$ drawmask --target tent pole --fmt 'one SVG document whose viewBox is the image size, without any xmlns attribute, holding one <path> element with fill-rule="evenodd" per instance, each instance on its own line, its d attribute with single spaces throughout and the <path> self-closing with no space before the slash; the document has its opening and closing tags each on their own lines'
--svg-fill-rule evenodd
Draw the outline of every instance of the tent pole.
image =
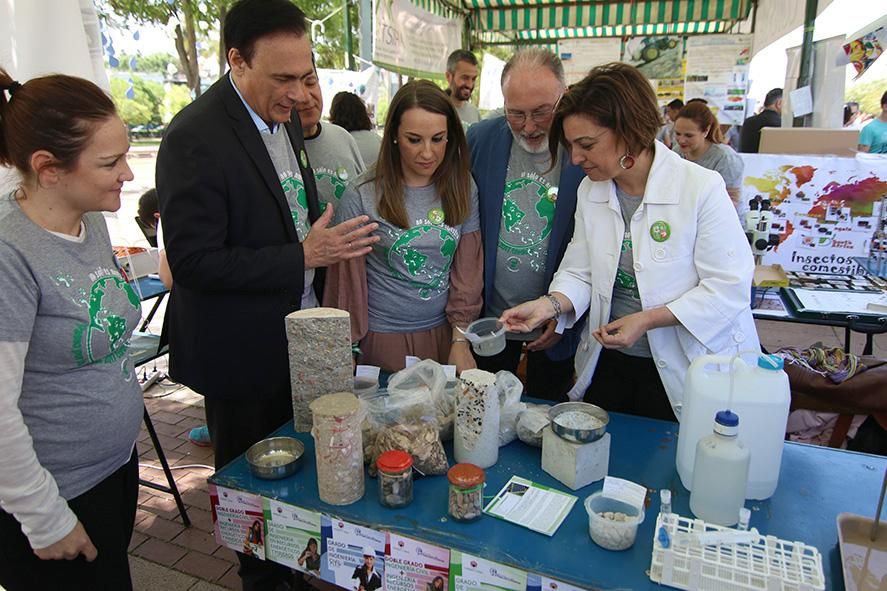
<svg viewBox="0 0 887 591">
<path fill-rule="evenodd" d="M 812 72 L 813 43 L 814 27 L 818 4 L 818 0 L 806 0 L 805 18 L 799 71 L 799 75 L 796 88 L 802 88 L 811 84 Z M 809 116 L 803 116 L 801 117 L 795 117 L 793 121 L 793 127 L 804 127 L 808 120 Z"/>
</svg>

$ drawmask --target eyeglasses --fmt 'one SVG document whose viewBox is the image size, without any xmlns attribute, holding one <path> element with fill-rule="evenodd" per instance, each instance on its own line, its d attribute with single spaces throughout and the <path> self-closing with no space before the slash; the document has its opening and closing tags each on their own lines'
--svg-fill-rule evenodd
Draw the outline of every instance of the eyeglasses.
<svg viewBox="0 0 887 591">
<path fill-rule="evenodd" d="M 516 125 L 521 125 L 525 124 L 528 117 L 535 123 L 543 123 L 549 120 L 554 114 L 563 95 L 560 95 L 553 105 L 540 107 L 530 112 L 514 110 L 505 108 L 505 116 L 508 121 Z"/>
</svg>

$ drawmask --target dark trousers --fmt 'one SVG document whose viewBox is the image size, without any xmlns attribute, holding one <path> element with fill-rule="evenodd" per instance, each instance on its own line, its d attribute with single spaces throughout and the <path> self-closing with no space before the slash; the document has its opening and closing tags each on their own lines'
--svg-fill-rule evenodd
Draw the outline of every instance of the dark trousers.
<svg viewBox="0 0 887 591">
<path fill-rule="evenodd" d="M 285 423 L 293 419 L 292 401 L 288 391 L 268 398 L 260 399 L 222 399 L 208 396 L 204 398 L 207 424 L 215 455 L 215 466 L 218 470 L 245 452 L 250 446 L 266 437 Z M 239 574 L 245 591 L 271 591 L 292 589 L 294 585 L 294 576 L 291 568 L 269 561 L 265 561 L 237 552 L 240 565 Z"/>
<path fill-rule="evenodd" d="M 676 422 L 677 421 L 653 359 L 633 356 L 604 348 L 597 363 L 591 384 L 585 393 L 584 400 L 597 405 L 608 411 L 617 412 Z"/>
<path fill-rule="evenodd" d="M 127 551 L 133 531 L 138 492 L 138 458 L 135 452 L 126 464 L 88 491 L 67 502 L 83 526 L 99 554 L 93 562 L 87 562 L 82 555 L 72 560 L 43 560 L 37 557 L 21 529 L 21 525 L 12 515 L 0 510 L 0 585 L 8 591 L 55 589 L 95 591 L 126 591 L 132 589 Z"/>
<path fill-rule="evenodd" d="M 574 356 L 562 361 L 554 361 L 550 359 L 545 351 L 527 351 L 527 374 L 525 386 L 525 393 L 530 396 L 556 402 L 562 402 L 567 400 L 566 395 L 574 383 Z M 495 373 L 501 370 L 506 370 L 516 374 L 520 359 L 524 342 L 515 340 L 507 340 L 505 349 L 495 356 L 485 357 L 475 355 L 476 362 L 479 369 Z"/>
</svg>

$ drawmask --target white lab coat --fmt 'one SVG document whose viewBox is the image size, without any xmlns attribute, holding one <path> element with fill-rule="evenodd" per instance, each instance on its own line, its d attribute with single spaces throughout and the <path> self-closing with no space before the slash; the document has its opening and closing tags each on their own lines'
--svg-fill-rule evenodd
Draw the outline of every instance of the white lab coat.
<svg viewBox="0 0 887 591">
<path fill-rule="evenodd" d="M 680 322 L 678 326 L 656 328 L 647 333 L 652 355 L 676 415 L 679 419 L 686 374 L 692 360 L 703 354 L 728 354 L 761 349 L 750 307 L 750 291 L 754 267 L 752 252 L 720 175 L 681 158 L 657 141 L 654 159 L 641 204 L 630 220 L 635 274 L 643 310 L 666 305 Z M 574 400 L 581 399 L 592 379 L 601 348 L 590 332 L 609 322 L 612 296 L 624 230 L 623 220 L 613 181 L 594 182 L 586 177 L 579 186 L 574 235 L 549 289 L 568 296 L 576 311 L 561 318 L 558 330 L 570 327 L 588 310 L 588 319 L 575 360 L 578 381 L 568 395 Z M 651 238 L 651 226 L 657 222 L 666 222 L 671 234 L 664 242 Z"/>
</svg>

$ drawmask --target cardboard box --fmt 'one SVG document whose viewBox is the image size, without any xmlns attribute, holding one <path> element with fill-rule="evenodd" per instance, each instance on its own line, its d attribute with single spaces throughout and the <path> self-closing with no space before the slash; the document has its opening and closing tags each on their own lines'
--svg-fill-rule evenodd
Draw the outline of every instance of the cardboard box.
<svg viewBox="0 0 887 591">
<path fill-rule="evenodd" d="M 753 286 L 758 287 L 766 288 L 769 287 L 789 287 L 789 279 L 782 266 L 778 264 L 770 265 L 757 265 L 754 271 Z"/>
<path fill-rule="evenodd" d="M 845 157 L 853 157 L 857 151 L 859 135 L 859 130 L 845 129 L 766 127 L 761 130 L 759 153 L 784 154 L 814 154 L 835 155 Z"/>
</svg>

